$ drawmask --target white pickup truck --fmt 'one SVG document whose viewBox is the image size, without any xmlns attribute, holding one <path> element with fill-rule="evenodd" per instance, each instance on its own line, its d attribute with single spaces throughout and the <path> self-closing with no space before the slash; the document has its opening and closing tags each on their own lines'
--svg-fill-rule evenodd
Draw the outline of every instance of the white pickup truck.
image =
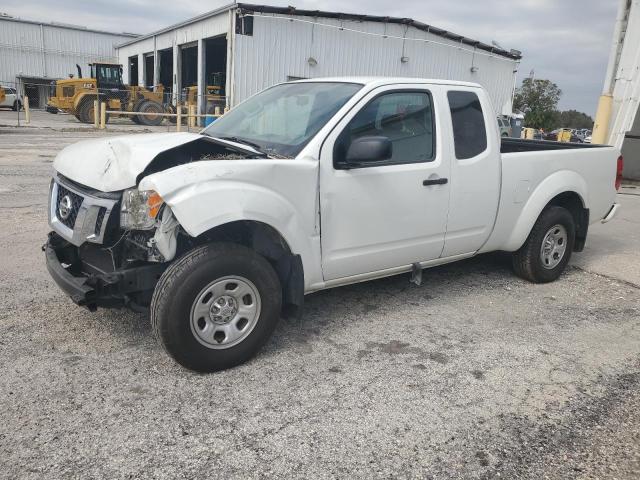
<svg viewBox="0 0 640 480">
<path fill-rule="evenodd" d="M 446 81 L 393 78 L 332 78 L 279 84 L 252 97 L 199 133 L 171 133 L 121 136 L 80 142 L 61 151 L 55 160 L 50 193 L 49 221 L 52 231 L 44 248 L 49 273 L 74 302 L 89 308 L 125 306 L 150 312 L 153 330 L 169 354 L 184 367 L 203 372 L 227 368 L 246 361 L 266 342 L 281 316 L 300 315 L 305 293 L 410 271 L 417 282 L 423 269 L 496 250 L 512 252 L 515 273 L 533 283 L 557 280 L 573 252 L 584 248 L 589 223 L 609 221 L 617 212 L 616 191 L 621 181 L 622 159 L 614 147 L 499 138 L 494 111 L 484 90 L 476 84 Z"/>
</svg>

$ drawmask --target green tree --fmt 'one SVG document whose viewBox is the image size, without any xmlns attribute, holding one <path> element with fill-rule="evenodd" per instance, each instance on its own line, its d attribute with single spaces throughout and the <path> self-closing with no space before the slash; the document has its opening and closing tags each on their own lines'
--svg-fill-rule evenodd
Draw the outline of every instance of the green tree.
<svg viewBox="0 0 640 480">
<path fill-rule="evenodd" d="M 558 86 L 549 80 L 527 78 L 523 80 L 521 87 L 516 90 L 514 101 L 514 110 L 519 110 L 525 114 L 525 125 L 534 128 L 541 128 L 545 130 L 550 130 L 554 128 L 558 118 L 557 105 L 562 92 Z"/>
<path fill-rule="evenodd" d="M 589 129 L 593 128 L 594 121 L 590 116 L 582 112 L 574 110 L 565 111 L 559 112 L 558 121 L 557 127 L 567 128 L 584 129 Z"/>
</svg>

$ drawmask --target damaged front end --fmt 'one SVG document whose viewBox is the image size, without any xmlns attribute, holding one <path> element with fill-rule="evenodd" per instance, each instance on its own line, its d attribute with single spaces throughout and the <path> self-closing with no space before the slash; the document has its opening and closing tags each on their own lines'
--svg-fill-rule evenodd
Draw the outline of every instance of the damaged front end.
<svg viewBox="0 0 640 480">
<path fill-rule="evenodd" d="M 143 161 L 140 156 L 135 160 L 130 158 L 132 142 L 125 137 L 113 141 L 110 155 L 125 151 L 130 153 L 107 158 L 105 165 L 99 165 L 104 161 L 96 157 L 74 165 L 62 152 L 54 165 L 56 172 L 51 183 L 48 214 L 52 230 L 44 246 L 47 268 L 56 282 L 77 304 L 94 310 L 98 307 L 128 307 L 140 311 L 148 310 L 156 283 L 173 259 L 182 252 L 193 248 L 196 240 L 183 231 L 172 211 L 157 192 L 150 190 L 141 190 L 136 187 L 144 177 L 180 165 L 194 162 L 251 158 L 257 156 L 243 148 L 236 148 L 203 136 L 197 136 L 187 141 L 180 139 L 172 146 Z M 87 168 L 92 162 L 101 174 Z M 82 178 L 83 183 L 67 178 L 73 174 L 73 178 Z M 123 175 L 115 175 L 118 170 Z"/>
<path fill-rule="evenodd" d="M 179 225 L 172 213 L 157 194 L 130 189 L 123 192 L 107 193 L 96 191 L 79 185 L 57 174 L 52 181 L 50 191 L 49 220 L 52 230 L 44 247 L 47 268 L 60 287 L 78 304 L 94 310 L 98 307 L 120 307 L 127 306 L 137 310 L 145 309 L 150 303 L 152 293 L 159 277 L 176 255 Z"/>
</svg>

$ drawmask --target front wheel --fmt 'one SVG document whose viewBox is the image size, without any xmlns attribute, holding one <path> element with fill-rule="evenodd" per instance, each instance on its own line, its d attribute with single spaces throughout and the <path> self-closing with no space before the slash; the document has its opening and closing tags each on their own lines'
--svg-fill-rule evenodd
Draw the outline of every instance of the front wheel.
<svg viewBox="0 0 640 480">
<path fill-rule="evenodd" d="M 278 277 L 273 268 L 266 259 L 247 247 L 226 243 L 213 243 L 198 248 L 188 253 L 168 268 L 161 277 L 154 291 L 151 307 L 151 323 L 156 336 L 170 355 L 182 366 L 200 372 L 211 372 L 228 368 L 241 364 L 253 356 L 271 335 L 280 317 L 281 303 L 281 290 Z"/>
<path fill-rule="evenodd" d="M 567 209 L 557 206 L 552 206 L 545 209 L 540 215 L 523 246 L 513 254 L 513 266 L 516 273 L 520 277 L 535 283 L 546 283 L 556 280 L 564 270 L 570 259 L 575 239 L 575 223 L 572 215 Z"/>
</svg>

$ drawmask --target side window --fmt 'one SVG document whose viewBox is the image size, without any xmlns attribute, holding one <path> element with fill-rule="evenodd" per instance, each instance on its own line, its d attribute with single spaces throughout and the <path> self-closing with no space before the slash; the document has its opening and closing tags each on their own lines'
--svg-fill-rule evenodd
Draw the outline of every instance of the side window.
<svg viewBox="0 0 640 480">
<path fill-rule="evenodd" d="M 334 150 L 334 162 L 343 162 L 350 143 L 357 138 L 369 136 L 383 136 L 389 138 L 392 143 L 392 158 L 386 164 L 399 164 L 425 162 L 432 161 L 434 157 L 435 146 L 434 141 L 434 124 L 432 102 L 430 93 L 409 91 L 389 93 L 378 96 L 357 113 L 339 137 Z"/>
<path fill-rule="evenodd" d="M 455 148 L 456 159 L 466 159 L 474 157 L 487 149 L 487 136 L 483 112 L 479 99 L 475 93 L 467 91 L 448 91 L 448 97 L 452 120 Z"/>
</svg>

